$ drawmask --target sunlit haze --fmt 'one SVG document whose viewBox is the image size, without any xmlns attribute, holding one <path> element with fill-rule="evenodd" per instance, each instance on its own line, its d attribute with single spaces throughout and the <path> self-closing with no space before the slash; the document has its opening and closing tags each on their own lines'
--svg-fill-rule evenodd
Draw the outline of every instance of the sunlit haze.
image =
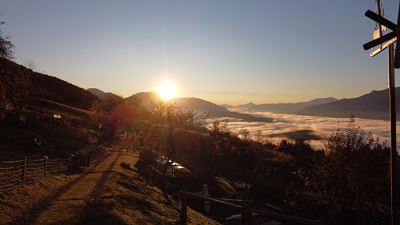
<svg viewBox="0 0 400 225">
<path fill-rule="evenodd" d="M 170 100 L 175 97 L 176 97 L 176 86 L 170 81 L 163 81 L 157 88 L 157 92 L 160 97 L 164 100 L 166 101 Z"/>
</svg>

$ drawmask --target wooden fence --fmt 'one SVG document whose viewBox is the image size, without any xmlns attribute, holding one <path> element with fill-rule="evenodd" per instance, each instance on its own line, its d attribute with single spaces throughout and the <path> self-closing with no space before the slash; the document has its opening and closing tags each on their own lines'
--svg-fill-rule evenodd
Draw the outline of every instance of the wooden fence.
<svg viewBox="0 0 400 225">
<path fill-rule="evenodd" d="M 0 162 L 0 193 L 5 192 L 19 185 L 30 183 L 42 177 L 49 175 L 55 175 L 69 171 L 75 170 L 81 167 L 89 166 L 90 160 L 90 154 L 80 154 L 76 155 L 71 155 L 71 157 L 64 159 L 59 158 L 57 159 L 50 159 L 46 156 L 40 159 L 29 159 L 25 157 L 25 159 L 13 161 L 6 161 Z"/>
<path fill-rule="evenodd" d="M 241 211 L 241 225 L 252 225 L 252 218 L 253 214 L 264 215 L 271 219 L 279 220 L 286 222 L 290 222 L 290 224 L 318 225 L 322 225 L 321 221 L 317 220 L 312 220 L 290 215 L 285 214 L 271 210 L 259 209 L 252 208 L 249 201 L 240 201 L 241 204 L 232 203 L 219 199 L 209 197 L 194 193 L 189 192 L 185 192 L 181 194 L 181 204 L 180 217 L 181 225 L 187 225 L 187 206 L 188 198 L 196 199 L 198 200 L 211 202 L 217 205 L 222 205 L 238 209 Z"/>
</svg>

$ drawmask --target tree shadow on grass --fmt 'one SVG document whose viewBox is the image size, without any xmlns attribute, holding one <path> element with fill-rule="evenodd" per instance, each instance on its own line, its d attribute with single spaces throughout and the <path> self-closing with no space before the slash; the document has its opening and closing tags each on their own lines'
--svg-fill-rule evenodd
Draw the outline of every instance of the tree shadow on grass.
<svg viewBox="0 0 400 225">
<path fill-rule="evenodd" d="M 106 170 L 96 182 L 96 184 L 92 192 L 90 193 L 88 198 L 87 198 L 85 207 L 82 210 L 83 213 L 81 217 L 81 222 L 78 224 L 93 224 L 93 222 L 96 222 L 96 224 L 100 224 L 97 222 L 101 221 L 101 224 L 119 224 L 117 223 L 113 223 L 117 221 L 115 221 L 112 223 L 105 223 L 101 220 L 99 220 L 95 218 L 93 218 L 93 215 L 97 214 L 99 204 L 101 201 L 101 191 L 112 172 L 112 169 L 120 157 L 120 153 L 112 162 Z"/>
</svg>

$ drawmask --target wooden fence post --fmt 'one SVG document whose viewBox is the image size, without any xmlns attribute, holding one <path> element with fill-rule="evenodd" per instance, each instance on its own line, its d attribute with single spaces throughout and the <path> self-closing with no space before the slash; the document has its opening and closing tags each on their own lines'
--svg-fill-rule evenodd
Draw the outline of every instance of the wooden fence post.
<svg viewBox="0 0 400 225">
<path fill-rule="evenodd" d="M 89 167 L 90 166 L 91 158 L 91 152 L 89 152 L 88 157 L 88 161 L 87 166 Z"/>
<path fill-rule="evenodd" d="M 183 192 L 181 194 L 181 208 L 180 215 L 181 225 L 187 225 L 187 194 Z"/>
<path fill-rule="evenodd" d="M 241 213 L 241 225 L 247 225 L 246 222 L 246 206 L 242 206 Z"/>
<path fill-rule="evenodd" d="M 58 165 L 57 170 L 57 174 L 60 174 L 61 170 L 60 169 L 60 158 L 58 158 Z"/>
<path fill-rule="evenodd" d="M 77 168 L 79 169 L 81 166 L 82 158 L 82 154 L 78 154 L 77 161 Z"/>
<path fill-rule="evenodd" d="M 74 166 L 75 157 L 72 153 L 69 158 L 69 163 L 68 161 L 69 166 L 68 164 L 68 169 L 71 173 L 72 170 L 73 172 Z"/>
<path fill-rule="evenodd" d="M 27 158 L 25 155 L 24 161 L 22 175 L 22 182 L 24 185 L 25 181 L 26 171 Z"/>
<path fill-rule="evenodd" d="M 86 160 L 85 154 L 82 154 L 81 157 L 81 167 L 85 167 L 86 166 L 85 163 L 85 158 Z"/>
<path fill-rule="evenodd" d="M 83 167 L 86 167 L 87 161 L 86 163 L 87 158 L 87 154 L 84 154 L 83 157 Z"/>
<path fill-rule="evenodd" d="M 250 210 L 250 204 L 247 200 L 242 208 L 241 217 L 241 224 L 244 225 L 251 225 L 251 214 L 252 214 Z"/>
<path fill-rule="evenodd" d="M 45 162 L 44 175 L 47 176 L 47 172 L 48 162 L 48 157 L 46 156 L 44 156 Z"/>
<path fill-rule="evenodd" d="M 203 201 L 204 211 L 207 214 L 211 213 L 210 212 L 210 202 L 207 200 L 205 200 Z M 203 190 L 202 195 L 206 197 L 210 197 L 208 189 L 208 185 L 207 184 L 203 184 Z"/>
<path fill-rule="evenodd" d="M 246 203 L 247 207 L 247 225 L 252 225 L 252 213 L 251 208 L 252 204 L 251 206 L 251 201 L 247 201 Z"/>
<path fill-rule="evenodd" d="M 85 155 L 85 167 L 88 167 L 89 165 L 89 156 L 87 152 Z"/>
</svg>

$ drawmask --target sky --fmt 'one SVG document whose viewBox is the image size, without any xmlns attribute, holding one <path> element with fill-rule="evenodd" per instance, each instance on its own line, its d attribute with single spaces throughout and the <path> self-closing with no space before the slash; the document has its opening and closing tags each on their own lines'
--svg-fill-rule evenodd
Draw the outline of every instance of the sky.
<svg viewBox="0 0 400 225">
<path fill-rule="evenodd" d="M 295 102 L 330 96 L 338 98 L 359 96 L 374 90 L 387 88 L 387 51 L 372 59 L 361 46 L 370 40 L 375 24 L 364 15 L 366 9 L 376 9 L 374 0 L 353 1 L 343 0 L 143 0 L 85 0 L 68 0 L 63 1 L 45 0 L 0 0 L 0 19 L 7 23 L 0 28 L 15 45 L 15 59 L 18 63 L 26 65 L 34 63 L 37 71 L 44 72 L 85 88 L 94 87 L 126 96 L 143 91 L 154 91 L 160 82 L 168 79 L 177 86 L 178 96 L 198 97 L 220 104 Z M 397 22 L 398 1 L 382 0 L 387 18 Z"/>
</svg>

